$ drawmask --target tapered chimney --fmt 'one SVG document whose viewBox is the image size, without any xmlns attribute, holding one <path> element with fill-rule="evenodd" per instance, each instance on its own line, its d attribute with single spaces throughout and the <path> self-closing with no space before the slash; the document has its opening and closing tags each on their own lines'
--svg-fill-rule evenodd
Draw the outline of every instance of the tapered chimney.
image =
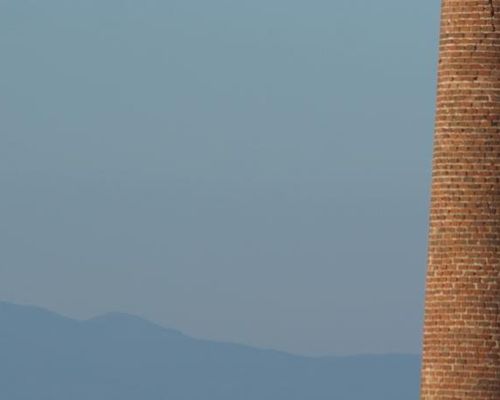
<svg viewBox="0 0 500 400">
<path fill-rule="evenodd" d="M 500 400 L 500 71 L 500 0 L 442 0 L 437 105 L 435 130 L 427 280 L 425 310 L 421 396 L 421 400 Z"/>
</svg>

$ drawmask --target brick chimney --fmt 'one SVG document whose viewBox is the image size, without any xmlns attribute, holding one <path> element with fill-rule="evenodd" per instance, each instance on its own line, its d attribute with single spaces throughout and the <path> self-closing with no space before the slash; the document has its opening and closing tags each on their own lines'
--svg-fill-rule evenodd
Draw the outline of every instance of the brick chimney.
<svg viewBox="0 0 500 400">
<path fill-rule="evenodd" d="M 424 332 L 421 400 L 500 400 L 500 0 L 442 0 L 440 47 L 434 151 Z"/>
</svg>

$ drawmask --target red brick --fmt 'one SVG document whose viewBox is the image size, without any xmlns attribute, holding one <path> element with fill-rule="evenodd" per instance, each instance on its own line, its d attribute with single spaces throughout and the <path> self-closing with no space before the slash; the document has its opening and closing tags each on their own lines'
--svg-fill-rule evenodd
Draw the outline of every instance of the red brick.
<svg viewBox="0 0 500 400">
<path fill-rule="evenodd" d="M 434 148 L 427 280 L 425 310 L 421 396 L 421 400 L 500 400 L 500 0 L 442 0 L 439 68 Z"/>
</svg>

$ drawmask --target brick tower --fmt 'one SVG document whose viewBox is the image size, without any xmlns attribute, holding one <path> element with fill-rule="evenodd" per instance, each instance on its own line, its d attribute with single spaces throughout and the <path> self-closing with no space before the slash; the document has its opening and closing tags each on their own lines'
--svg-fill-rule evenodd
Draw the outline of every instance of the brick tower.
<svg viewBox="0 0 500 400">
<path fill-rule="evenodd" d="M 421 393 L 421 400 L 500 400 L 500 0 L 442 0 L 439 71 L 434 149 L 424 336 Z"/>
</svg>

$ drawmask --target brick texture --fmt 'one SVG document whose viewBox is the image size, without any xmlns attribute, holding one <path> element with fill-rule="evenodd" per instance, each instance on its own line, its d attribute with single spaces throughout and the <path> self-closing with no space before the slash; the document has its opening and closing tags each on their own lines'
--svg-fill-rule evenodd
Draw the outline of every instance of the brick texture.
<svg viewBox="0 0 500 400">
<path fill-rule="evenodd" d="M 500 400 L 500 71 L 500 0 L 442 0 L 439 69 L 434 149 L 427 280 L 425 310 L 421 396 L 421 400 Z"/>
</svg>

